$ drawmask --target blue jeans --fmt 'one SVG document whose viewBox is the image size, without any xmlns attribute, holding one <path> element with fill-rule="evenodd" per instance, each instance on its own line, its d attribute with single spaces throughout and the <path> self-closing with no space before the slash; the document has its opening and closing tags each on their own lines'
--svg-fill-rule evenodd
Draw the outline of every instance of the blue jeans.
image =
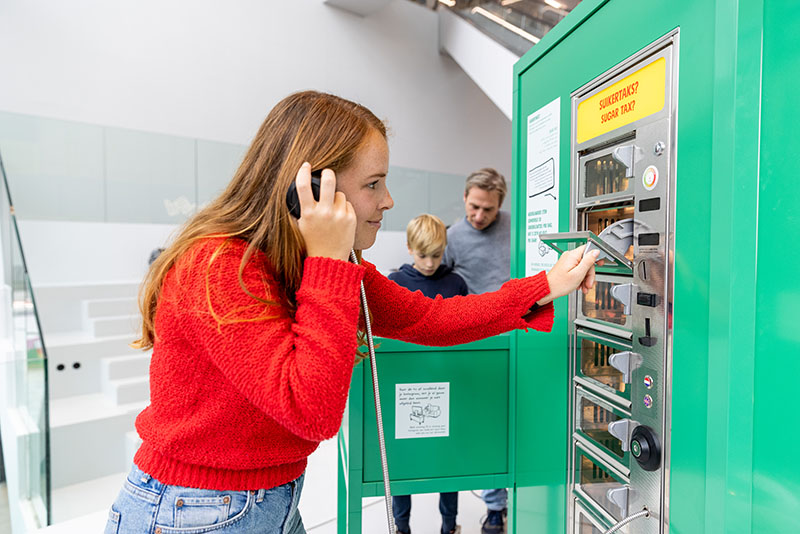
<svg viewBox="0 0 800 534">
<path fill-rule="evenodd" d="M 448 534 L 455 529 L 458 510 L 458 492 L 440 492 L 439 509 L 442 519 L 442 524 L 441 533 Z M 410 532 L 410 526 L 409 526 L 411 507 L 411 495 L 406 495 L 402 496 L 393 496 L 393 513 L 397 529 L 403 532 Z"/>
<path fill-rule="evenodd" d="M 297 506 L 302 488 L 304 475 L 289 483 L 269 489 L 250 491 L 225 491 L 198 489 L 163 484 L 134 466 L 110 511 L 104 534 L 199 534 L 203 533 L 236 534 L 254 533 L 263 534 L 306 534 Z"/>
<path fill-rule="evenodd" d="M 501 511 L 507 507 L 507 499 L 508 493 L 507 489 L 503 488 L 501 489 L 483 490 L 482 497 L 489 511 Z"/>
</svg>

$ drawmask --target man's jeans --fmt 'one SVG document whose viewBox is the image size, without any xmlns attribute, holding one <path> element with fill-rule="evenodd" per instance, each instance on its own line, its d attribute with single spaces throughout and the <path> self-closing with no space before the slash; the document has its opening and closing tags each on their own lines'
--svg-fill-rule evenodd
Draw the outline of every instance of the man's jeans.
<svg viewBox="0 0 800 534">
<path fill-rule="evenodd" d="M 507 508 L 507 501 L 508 493 L 507 489 L 503 488 L 504 489 L 483 490 L 482 497 L 489 511 L 501 511 Z"/>
<path fill-rule="evenodd" d="M 441 532 L 448 534 L 455 529 L 458 510 L 458 492 L 440 492 L 439 508 L 442 518 L 442 528 Z M 410 532 L 409 526 L 411 507 L 411 495 L 405 495 L 403 496 L 393 496 L 393 510 L 396 526 L 401 532 Z"/>
<path fill-rule="evenodd" d="M 304 475 L 289 483 L 269 489 L 249 491 L 225 491 L 198 489 L 163 484 L 134 466 L 110 511 L 104 534 L 244 534 L 248 533 L 271 534 L 306 534 L 297 506 L 302 488 Z"/>
</svg>

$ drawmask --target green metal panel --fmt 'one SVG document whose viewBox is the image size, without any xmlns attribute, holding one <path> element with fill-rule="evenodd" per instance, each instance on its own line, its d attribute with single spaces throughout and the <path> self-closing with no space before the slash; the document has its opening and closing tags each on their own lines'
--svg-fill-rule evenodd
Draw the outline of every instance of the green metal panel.
<svg viewBox="0 0 800 534">
<path fill-rule="evenodd" d="M 768 534 L 780 532 L 800 532 L 800 468 L 793 454 L 799 449 L 800 431 L 796 409 L 797 388 L 792 385 L 793 378 L 800 376 L 800 329 L 796 320 L 800 291 L 800 249 L 792 243 L 791 235 L 800 227 L 800 183 L 796 177 L 795 143 L 800 117 L 796 88 L 800 82 L 800 44 L 795 31 L 786 31 L 800 24 L 800 3 L 788 1 L 764 2 L 763 57 L 760 137 L 760 166 L 757 170 L 758 189 L 753 191 L 758 203 L 757 295 L 754 308 L 750 313 L 755 317 L 755 363 L 753 375 L 755 386 L 751 397 L 743 396 L 741 402 L 750 404 L 753 412 L 752 481 L 752 534 Z M 739 421 L 739 414 L 733 414 L 733 421 Z"/>
<path fill-rule="evenodd" d="M 379 373 L 384 427 L 392 491 L 396 495 L 512 486 L 509 435 L 514 426 L 509 419 L 510 406 L 509 387 L 510 374 L 509 351 L 511 335 L 501 335 L 472 343 L 451 347 L 428 347 L 387 339 L 376 339 L 376 354 Z M 383 495 L 382 471 L 378 447 L 375 410 L 370 364 L 366 361 L 354 368 L 348 407 L 339 436 L 339 480 L 338 533 L 361 533 L 361 498 Z M 448 382 L 450 386 L 449 436 L 395 440 L 395 384 Z"/>
<path fill-rule="evenodd" d="M 387 348 L 381 347 L 378 362 L 387 455 L 391 460 L 391 477 L 393 481 L 499 474 L 508 473 L 508 350 L 450 350 L 438 351 L 434 349 L 399 352 L 387 352 Z M 395 439 L 395 384 L 450 382 L 450 408 L 449 437 Z M 382 478 L 374 410 L 365 410 L 364 441 L 364 482 L 380 482 Z M 364 406 L 371 406 L 373 398 L 371 373 L 364 372 Z"/>
</svg>

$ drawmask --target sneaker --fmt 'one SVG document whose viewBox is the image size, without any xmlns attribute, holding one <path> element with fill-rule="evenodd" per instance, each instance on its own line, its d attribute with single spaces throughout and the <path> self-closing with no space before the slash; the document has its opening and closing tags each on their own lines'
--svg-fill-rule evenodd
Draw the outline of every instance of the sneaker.
<svg viewBox="0 0 800 534">
<path fill-rule="evenodd" d="M 461 532 L 461 527 L 460 525 L 456 525 L 454 529 L 449 532 L 449 534 L 460 534 Z"/>
<path fill-rule="evenodd" d="M 403 531 L 398 528 L 396 531 L 396 534 L 410 534 L 410 530 L 406 532 L 407 531 Z"/>
<path fill-rule="evenodd" d="M 481 534 L 499 534 L 503 532 L 504 526 L 503 516 L 502 511 L 495 511 L 489 510 L 486 518 L 482 525 Z"/>
</svg>

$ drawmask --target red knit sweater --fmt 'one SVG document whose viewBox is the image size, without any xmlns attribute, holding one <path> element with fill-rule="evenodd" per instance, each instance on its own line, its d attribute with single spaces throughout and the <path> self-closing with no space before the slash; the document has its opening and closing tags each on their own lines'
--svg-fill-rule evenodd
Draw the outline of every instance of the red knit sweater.
<svg viewBox="0 0 800 534">
<path fill-rule="evenodd" d="M 150 369 L 151 404 L 136 419 L 136 427 L 143 442 L 134 459 L 137 466 L 163 483 L 200 488 L 236 490 L 270 488 L 297 478 L 305 470 L 307 458 L 322 440 L 335 436 L 343 417 L 357 346 L 360 281 L 364 280 L 376 335 L 417 343 L 442 346 L 461 344 L 522 327 L 550 331 L 553 319 L 552 305 L 544 306 L 525 320 L 523 316 L 535 302 L 550 292 L 544 272 L 530 278 L 510 280 L 496 293 L 432 300 L 394 284 L 366 262 L 361 266 L 326 258 L 306 258 L 294 319 L 284 307 L 261 304 L 245 293 L 239 285 L 238 271 L 246 243 L 239 240 L 206 239 L 180 258 L 164 279 L 155 320 L 156 339 Z M 252 256 L 242 275 L 246 287 L 256 296 L 281 303 L 282 294 L 263 253 Z"/>
</svg>

